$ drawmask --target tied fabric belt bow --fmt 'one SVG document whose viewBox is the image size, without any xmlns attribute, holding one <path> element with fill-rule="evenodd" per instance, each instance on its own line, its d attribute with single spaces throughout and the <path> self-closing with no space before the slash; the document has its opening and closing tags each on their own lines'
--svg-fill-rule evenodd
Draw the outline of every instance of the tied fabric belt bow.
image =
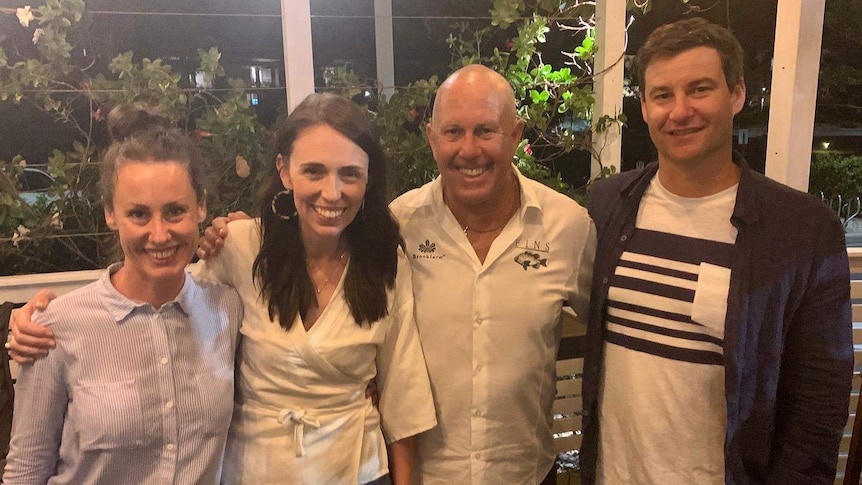
<svg viewBox="0 0 862 485">
<path fill-rule="evenodd" d="M 305 455 L 305 450 L 303 444 L 303 439 L 305 426 L 309 426 L 313 428 L 319 428 L 320 424 L 318 419 L 307 415 L 306 410 L 295 410 L 283 409 L 279 414 L 278 419 L 279 423 L 283 425 L 293 424 L 294 440 L 294 449 L 296 457 L 301 457 Z"/>
</svg>

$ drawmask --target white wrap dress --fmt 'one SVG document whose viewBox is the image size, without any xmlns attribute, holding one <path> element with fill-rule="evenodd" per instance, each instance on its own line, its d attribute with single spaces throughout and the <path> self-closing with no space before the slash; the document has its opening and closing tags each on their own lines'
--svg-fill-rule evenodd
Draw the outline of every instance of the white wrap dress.
<svg viewBox="0 0 862 485">
<path fill-rule="evenodd" d="M 226 485 L 311 484 L 315 485 L 367 483 L 388 473 L 386 444 L 426 431 L 437 424 L 428 376 L 414 320 L 411 276 L 408 262 L 400 250 L 396 287 L 389 292 L 389 316 L 371 325 L 358 326 L 350 313 L 343 291 L 343 274 L 331 299 L 311 329 L 306 331 L 299 316 L 288 331 L 270 318 L 253 279 L 252 266 L 260 247 L 258 220 L 231 222 L 224 249 L 219 256 L 194 269 L 196 273 L 236 287 L 246 308 L 241 329 L 242 338 L 237 363 L 236 403 L 227 442 L 222 483 Z M 379 412 L 365 396 L 366 384 L 376 375 L 380 392 Z"/>
</svg>

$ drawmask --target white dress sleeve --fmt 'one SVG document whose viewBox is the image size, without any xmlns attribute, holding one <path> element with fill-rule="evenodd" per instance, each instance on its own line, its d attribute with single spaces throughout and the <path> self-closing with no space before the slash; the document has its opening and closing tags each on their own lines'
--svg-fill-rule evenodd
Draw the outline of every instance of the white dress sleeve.
<svg viewBox="0 0 862 485">
<path fill-rule="evenodd" d="M 398 271 L 386 336 L 377 356 L 378 384 L 380 391 L 380 400 L 379 407 L 384 435 L 387 444 L 415 435 L 432 428 L 437 424 L 430 383 L 414 317 L 412 286 L 412 274 L 405 255 L 399 249 L 399 260 Z"/>
<path fill-rule="evenodd" d="M 260 242 L 258 232 L 259 219 L 233 221 L 228 224 L 228 234 L 221 252 L 217 256 L 188 265 L 187 270 L 196 280 L 213 281 L 234 287 L 239 291 L 238 278 L 245 276 L 236 274 L 237 269 L 243 267 L 241 260 L 251 258 L 252 263 L 260 248 Z"/>
</svg>

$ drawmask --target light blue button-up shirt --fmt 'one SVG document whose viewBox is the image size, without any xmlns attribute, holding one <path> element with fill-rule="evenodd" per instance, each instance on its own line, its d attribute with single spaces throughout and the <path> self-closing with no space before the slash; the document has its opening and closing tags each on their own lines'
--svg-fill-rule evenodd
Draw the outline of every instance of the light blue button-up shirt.
<svg viewBox="0 0 862 485">
<path fill-rule="evenodd" d="M 232 412 L 234 358 L 242 312 L 242 305 L 234 289 L 216 284 L 195 282 L 188 274 L 178 298 L 158 308 L 129 300 L 115 289 L 108 278 L 120 265 L 111 266 L 100 280 L 54 300 L 45 312 L 35 315 L 39 322 L 52 328 L 58 346 L 44 358 L 23 369 L 16 385 L 13 433 L 4 480 L 8 484 L 218 484 L 225 441 Z"/>
</svg>

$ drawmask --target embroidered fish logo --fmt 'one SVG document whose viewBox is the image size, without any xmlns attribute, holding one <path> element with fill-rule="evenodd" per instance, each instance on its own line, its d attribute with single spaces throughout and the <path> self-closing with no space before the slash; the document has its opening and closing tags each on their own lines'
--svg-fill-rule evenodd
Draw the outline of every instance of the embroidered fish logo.
<svg viewBox="0 0 862 485">
<path fill-rule="evenodd" d="M 541 258 L 539 254 L 527 251 L 526 251 L 516 256 L 514 260 L 517 264 L 521 265 L 525 271 L 530 267 L 537 269 L 541 266 L 547 267 L 547 258 Z"/>
<path fill-rule="evenodd" d="M 420 243 L 419 246 L 419 251 L 423 253 L 432 253 L 436 251 L 436 244 L 426 239 L 425 243 Z"/>
</svg>

